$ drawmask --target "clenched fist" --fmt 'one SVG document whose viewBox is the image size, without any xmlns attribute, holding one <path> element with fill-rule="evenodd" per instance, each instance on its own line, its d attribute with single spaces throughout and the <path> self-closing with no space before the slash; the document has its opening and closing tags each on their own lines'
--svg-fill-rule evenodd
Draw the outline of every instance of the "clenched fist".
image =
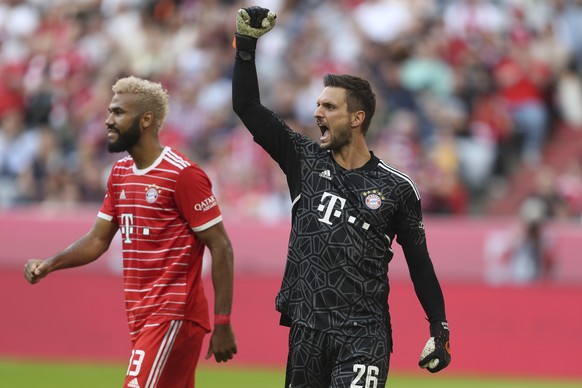
<svg viewBox="0 0 582 388">
<path fill-rule="evenodd" d="M 24 265 L 24 276 L 30 284 L 35 284 L 38 282 L 50 272 L 50 266 L 42 260 L 35 259 L 31 259 Z"/>
<path fill-rule="evenodd" d="M 276 14 L 268 9 L 257 6 L 250 6 L 252 7 L 243 8 L 238 10 L 236 20 L 236 30 L 237 34 L 257 39 L 269 31 L 275 26 L 276 18 Z"/>
</svg>

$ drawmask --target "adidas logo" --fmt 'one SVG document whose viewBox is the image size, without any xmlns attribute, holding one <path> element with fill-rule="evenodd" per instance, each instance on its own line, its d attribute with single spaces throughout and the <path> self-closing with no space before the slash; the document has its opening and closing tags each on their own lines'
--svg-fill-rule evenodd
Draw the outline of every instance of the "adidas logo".
<svg viewBox="0 0 582 388">
<path fill-rule="evenodd" d="M 330 180 L 332 179 L 331 175 L 330 170 L 325 170 L 319 174 L 319 176 L 325 179 Z"/>
<path fill-rule="evenodd" d="M 127 386 L 127 387 L 132 388 L 140 388 L 140 386 L 137 378 L 135 378 L 129 382 Z"/>
<path fill-rule="evenodd" d="M 122 190 L 121 195 L 120 193 L 119 199 L 123 200 L 126 199 L 126 195 L 124 190 Z"/>
</svg>

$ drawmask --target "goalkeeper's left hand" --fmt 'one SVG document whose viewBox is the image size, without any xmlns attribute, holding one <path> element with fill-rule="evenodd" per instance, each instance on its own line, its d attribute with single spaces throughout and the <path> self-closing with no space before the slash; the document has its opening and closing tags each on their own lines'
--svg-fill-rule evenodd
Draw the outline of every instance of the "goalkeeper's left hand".
<svg viewBox="0 0 582 388">
<path fill-rule="evenodd" d="M 446 321 L 430 322 L 430 331 L 431 339 L 434 339 L 434 350 L 428 349 L 429 343 L 428 342 L 420 357 L 419 366 L 422 368 L 426 368 L 430 373 L 435 373 L 445 368 L 450 364 L 451 358 L 451 354 L 449 340 L 449 331 L 448 324 Z"/>
</svg>

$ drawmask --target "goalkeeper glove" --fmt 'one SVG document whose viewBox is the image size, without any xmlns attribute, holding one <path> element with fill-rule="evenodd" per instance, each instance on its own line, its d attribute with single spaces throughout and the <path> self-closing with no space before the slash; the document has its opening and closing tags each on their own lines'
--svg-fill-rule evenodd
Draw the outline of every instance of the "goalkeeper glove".
<svg viewBox="0 0 582 388">
<path fill-rule="evenodd" d="M 449 333 L 448 324 L 446 321 L 430 322 L 430 333 L 431 337 L 425 346 L 421 354 L 419 365 L 422 368 L 426 368 L 430 373 L 435 373 L 443 369 L 449 365 L 451 360 L 451 356 L 449 340 Z"/>
<path fill-rule="evenodd" d="M 236 22 L 236 30 L 237 34 L 257 39 L 269 31 L 274 27 L 276 20 L 276 14 L 268 9 L 257 6 L 251 6 L 251 7 L 239 9 L 237 13 Z"/>
<path fill-rule="evenodd" d="M 257 6 L 251 6 L 251 7 L 239 9 L 236 18 L 236 32 L 233 44 L 237 51 L 237 57 L 244 60 L 254 60 L 256 48 L 257 39 L 269 31 L 274 27 L 276 19 L 276 14 L 268 9 Z"/>
</svg>

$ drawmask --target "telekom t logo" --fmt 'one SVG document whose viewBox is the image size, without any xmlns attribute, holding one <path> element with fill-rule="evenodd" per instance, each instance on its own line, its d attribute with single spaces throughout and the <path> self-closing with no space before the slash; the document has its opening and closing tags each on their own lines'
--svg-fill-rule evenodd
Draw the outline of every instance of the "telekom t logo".
<svg viewBox="0 0 582 388">
<path fill-rule="evenodd" d="M 133 233 L 133 214 L 129 213 L 122 213 L 121 218 L 121 233 L 125 238 L 123 242 L 128 244 L 132 242 L 130 238 L 130 234 Z"/>
<path fill-rule="evenodd" d="M 322 196 L 320 205 L 318 207 L 318 211 L 324 212 L 324 216 L 318 220 L 327 224 L 332 225 L 331 219 L 332 215 L 336 218 L 341 217 L 341 211 L 344 207 L 346 199 L 327 192 L 324 192 Z M 338 205 L 339 209 L 336 209 L 336 202 Z M 328 199 L 326 205 L 326 199 Z"/>
</svg>

